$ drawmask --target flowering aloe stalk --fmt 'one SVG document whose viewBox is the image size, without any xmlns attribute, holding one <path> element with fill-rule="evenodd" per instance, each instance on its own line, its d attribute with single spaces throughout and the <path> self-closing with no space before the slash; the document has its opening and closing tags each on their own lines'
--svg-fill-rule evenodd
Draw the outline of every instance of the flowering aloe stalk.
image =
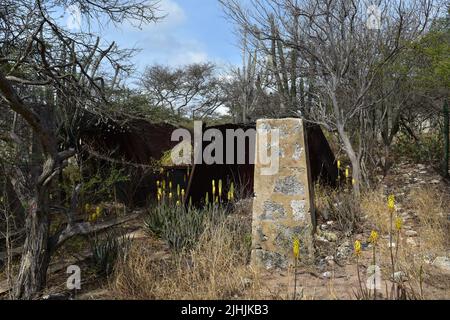
<svg viewBox="0 0 450 320">
<path fill-rule="evenodd" d="M 373 248 L 373 260 L 374 272 L 376 269 L 376 246 L 378 242 L 379 235 L 378 234 L 375 230 L 372 230 L 369 238 L 369 242 L 372 244 Z M 376 282 L 376 277 L 374 277 L 374 301 L 376 298 L 376 285 L 375 280 Z"/>
<path fill-rule="evenodd" d="M 295 238 L 293 242 L 293 246 L 294 262 L 294 291 L 293 298 L 295 301 L 296 297 L 297 277 L 297 264 L 299 259 L 300 251 L 300 242 L 298 238 Z"/>
</svg>

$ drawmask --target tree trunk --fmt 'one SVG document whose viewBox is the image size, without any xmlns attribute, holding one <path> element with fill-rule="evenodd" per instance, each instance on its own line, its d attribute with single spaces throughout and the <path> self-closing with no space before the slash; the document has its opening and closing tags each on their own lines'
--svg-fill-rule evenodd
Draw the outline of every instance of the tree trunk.
<svg viewBox="0 0 450 320">
<path fill-rule="evenodd" d="M 360 159 L 355 152 L 352 145 L 350 140 L 347 134 L 342 126 L 338 125 L 338 132 L 341 140 L 344 146 L 344 148 L 351 162 L 352 166 L 353 189 L 355 197 L 358 199 L 360 198 L 360 189 L 362 176 L 361 173 L 361 168 Z"/>
<path fill-rule="evenodd" d="M 352 157 L 350 158 L 352 165 L 352 181 L 354 194 L 357 199 L 361 198 L 360 197 L 361 191 L 360 189 L 362 176 L 361 171 L 361 166 L 360 161 L 358 157 Z"/>
<path fill-rule="evenodd" d="M 48 247 L 49 223 L 45 202 L 46 193 L 38 191 L 33 199 L 29 203 L 29 211 L 26 218 L 25 227 L 27 236 L 23 248 L 23 252 L 19 271 L 14 288 L 14 297 L 17 299 L 31 299 L 36 298 L 37 294 L 45 287 L 47 271 L 49 265 L 51 253 Z"/>
</svg>

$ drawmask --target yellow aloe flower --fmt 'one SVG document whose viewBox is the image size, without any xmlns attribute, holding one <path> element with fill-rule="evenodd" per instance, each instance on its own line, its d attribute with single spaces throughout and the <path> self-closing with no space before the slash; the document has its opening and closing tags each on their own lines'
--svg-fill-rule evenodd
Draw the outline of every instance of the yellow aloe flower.
<svg viewBox="0 0 450 320">
<path fill-rule="evenodd" d="M 340 169 L 341 167 L 341 161 L 339 160 L 337 160 L 337 168 Z"/>
<path fill-rule="evenodd" d="M 181 189 L 181 196 L 184 200 L 185 193 L 185 190 L 183 189 Z"/>
<path fill-rule="evenodd" d="M 227 200 L 230 201 L 231 199 L 231 193 L 232 192 L 228 191 L 227 196 Z"/>
<path fill-rule="evenodd" d="M 230 200 L 233 200 L 234 198 L 234 184 L 235 183 L 231 182 L 230 187 Z"/>
<path fill-rule="evenodd" d="M 166 186 L 166 182 L 164 179 L 162 182 L 162 189 L 165 190 Z"/>
<path fill-rule="evenodd" d="M 160 180 L 157 180 L 156 184 L 159 189 L 160 184 Z"/>
<path fill-rule="evenodd" d="M 349 167 L 346 167 L 345 172 L 345 177 L 348 178 L 349 178 Z"/>
<path fill-rule="evenodd" d="M 395 199 L 394 195 L 389 195 L 388 200 L 388 207 L 390 211 L 394 211 L 395 209 Z"/>
<path fill-rule="evenodd" d="M 215 202 L 218 203 L 219 201 L 219 199 L 217 195 L 215 198 Z"/>
<path fill-rule="evenodd" d="M 215 181 L 213 178 L 212 183 L 212 195 L 214 198 L 216 189 L 215 186 Z"/>
<path fill-rule="evenodd" d="M 100 208 L 102 207 L 98 206 L 96 208 L 96 215 L 98 218 L 101 214 L 102 209 Z"/>
<path fill-rule="evenodd" d="M 172 181 L 169 181 L 169 190 L 173 189 L 172 188 Z"/>
<path fill-rule="evenodd" d="M 353 177 L 352 179 L 352 185 L 355 185 L 356 183 L 356 181 Z"/>
<path fill-rule="evenodd" d="M 401 217 L 397 217 L 395 221 L 395 227 L 397 231 L 400 231 L 402 229 L 403 221 Z"/>
<path fill-rule="evenodd" d="M 172 197 L 172 192 L 169 192 L 169 199 L 173 198 Z"/>
<path fill-rule="evenodd" d="M 368 240 L 371 244 L 376 245 L 379 237 L 378 233 L 376 231 L 372 230 Z"/>
<path fill-rule="evenodd" d="M 218 182 L 218 187 L 219 197 L 223 196 L 222 195 L 222 181 L 220 178 Z"/>
<path fill-rule="evenodd" d="M 161 200 L 161 194 L 158 193 L 157 198 L 158 202 L 162 201 Z"/>
<path fill-rule="evenodd" d="M 359 256 L 361 253 L 361 242 L 358 240 L 356 240 L 354 244 L 354 251 L 356 256 Z"/>
<path fill-rule="evenodd" d="M 180 206 L 180 201 L 178 199 L 176 202 L 177 207 L 178 206 Z"/>
<path fill-rule="evenodd" d="M 300 249 L 300 242 L 298 238 L 295 238 L 293 244 L 293 252 L 295 259 L 299 259 Z"/>
<path fill-rule="evenodd" d="M 181 185 L 177 184 L 177 197 L 181 196 L 180 195 L 180 186 Z"/>
</svg>

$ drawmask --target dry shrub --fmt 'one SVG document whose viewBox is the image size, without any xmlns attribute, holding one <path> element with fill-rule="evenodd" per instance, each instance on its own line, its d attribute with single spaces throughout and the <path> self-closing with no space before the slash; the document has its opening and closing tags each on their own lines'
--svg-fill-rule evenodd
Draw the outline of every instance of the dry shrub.
<svg viewBox="0 0 450 320">
<path fill-rule="evenodd" d="M 258 282 L 256 273 L 248 267 L 250 248 L 249 238 L 250 226 L 243 224 L 240 217 L 233 215 L 217 225 L 208 225 L 193 248 L 164 260 L 155 260 L 144 246 L 137 246 L 132 249 L 127 260 L 117 265 L 115 279 L 112 284 L 113 290 L 118 297 L 128 299 L 233 299 L 238 298 L 257 297 L 258 287 Z"/>
<path fill-rule="evenodd" d="M 362 195 L 361 200 L 361 209 L 363 214 L 370 223 L 374 225 L 375 229 L 384 234 L 389 233 L 390 227 L 390 217 L 389 212 L 387 208 L 387 198 L 379 188 L 374 190 L 368 190 Z"/>
<path fill-rule="evenodd" d="M 316 208 L 325 220 L 334 220 L 341 231 L 349 235 L 350 234 L 359 231 L 361 224 L 361 214 L 360 205 L 356 198 L 354 197 L 352 192 L 347 190 L 339 190 L 323 186 L 316 184 L 315 189 L 315 202 Z"/>
</svg>

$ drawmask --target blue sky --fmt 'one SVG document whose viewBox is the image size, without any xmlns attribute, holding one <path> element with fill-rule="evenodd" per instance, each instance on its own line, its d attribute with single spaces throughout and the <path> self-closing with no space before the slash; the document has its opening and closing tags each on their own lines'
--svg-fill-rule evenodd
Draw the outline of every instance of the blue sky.
<svg viewBox="0 0 450 320">
<path fill-rule="evenodd" d="M 226 20 L 220 5 L 217 0 L 161 0 L 160 8 L 168 16 L 158 23 L 145 26 L 140 30 L 127 24 L 117 27 L 109 26 L 101 31 L 103 38 L 108 41 L 116 41 L 122 48 L 129 48 L 136 47 L 142 49 L 133 60 L 138 71 L 142 71 L 146 65 L 157 63 L 175 66 L 196 62 L 212 61 L 221 66 L 240 64 L 240 52 L 237 45 L 237 41 L 232 24 Z"/>
</svg>

